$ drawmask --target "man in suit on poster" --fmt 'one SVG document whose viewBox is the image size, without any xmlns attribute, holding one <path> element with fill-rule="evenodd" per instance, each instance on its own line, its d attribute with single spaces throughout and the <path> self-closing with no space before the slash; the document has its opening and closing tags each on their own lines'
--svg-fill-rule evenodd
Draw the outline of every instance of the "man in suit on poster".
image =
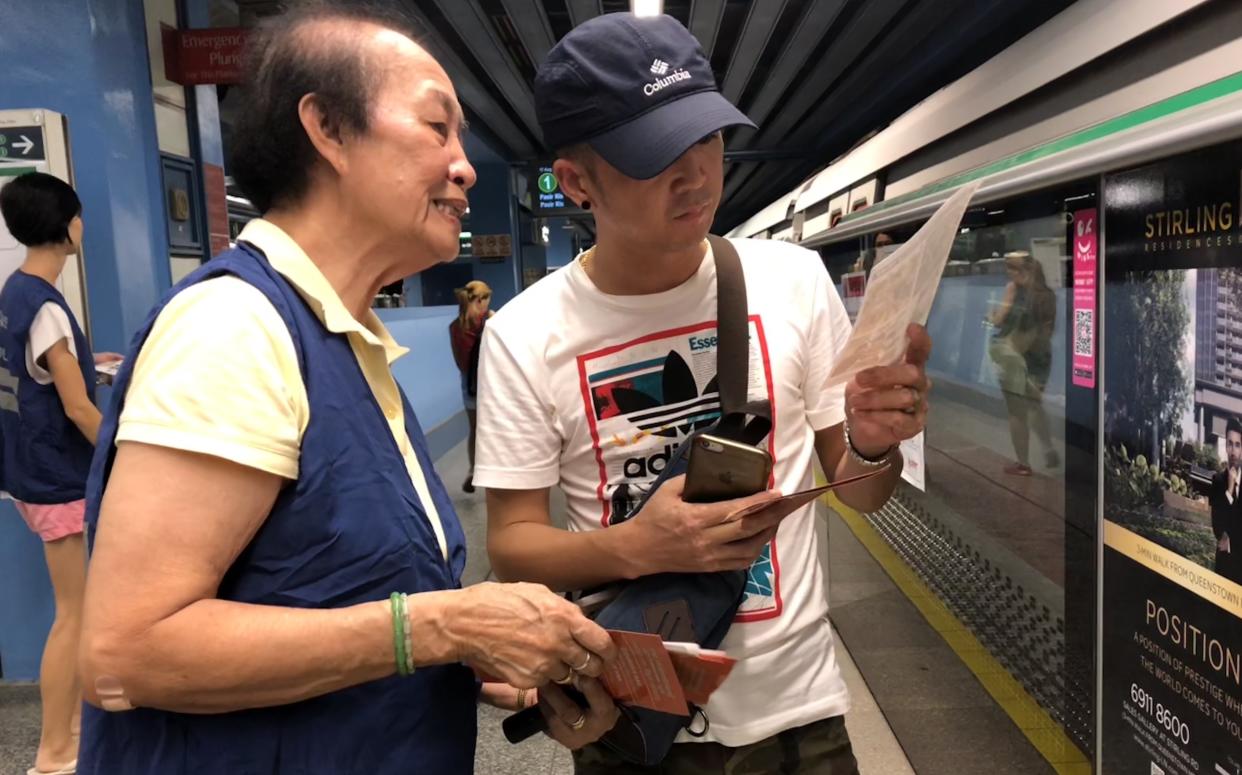
<svg viewBox="0 0 1242 775">
<path fill-rule="evenodd" d="M 1231 580 L 1242 583 L 1242 503 L 1239 499 L 1240 486 L 1242 482 L 1242 422 L 1236 417 L 1230 417 L 1227 423 L 1225 437 L 1226 444 L 1227 468 L 1214 476 L 1209 496 L 1213 533 L 1217 543 L 1214 569 L 1221 575 Z"/>
</svg>

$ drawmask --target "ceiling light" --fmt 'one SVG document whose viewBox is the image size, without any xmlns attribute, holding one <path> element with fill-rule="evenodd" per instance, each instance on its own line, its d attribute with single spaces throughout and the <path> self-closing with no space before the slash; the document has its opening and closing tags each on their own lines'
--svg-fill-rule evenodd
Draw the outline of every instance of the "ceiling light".
<svg viewBox="0 0 1242 775">
<path fill-rule="evenodd" d="M 632 11 L 635 15 L 640 17 L 653 16 L 660 16 L 663 12 L 663 0 L 631 0 Z"/>
</svg>

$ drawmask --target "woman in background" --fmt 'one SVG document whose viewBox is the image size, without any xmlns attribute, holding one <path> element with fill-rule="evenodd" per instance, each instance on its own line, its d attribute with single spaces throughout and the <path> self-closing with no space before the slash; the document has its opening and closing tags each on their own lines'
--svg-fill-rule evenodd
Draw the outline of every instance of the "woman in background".
<svg viewBox="0 0 1242 775">
<path fill-rule="evenodd" d="M 1055 294 L 1048 285 L 1042 266 L 1025 250 L 1005 254 L 1008 281 L 1002 301 L 989 317 L 996 329 L 989 351 L 998 369 L 999 381 L 1007 406 L 1011 436 L 1017 459 L 1015 463 L 1005 467 L 1005 472 L 1017 476 L 1030 476 L 1032 472 L 1029 459 L 1030 436 L 1032 429 L 1044 447 L 1046 465 L 1051 468 L 1059 464 L 1059 457 L 1052 444 L 1048 419 L 1043 407 L 1043 396 L 1051 370 L 1051 338 L 1055 324 L 1056 310 Z"/>
<path fill-rule="evenodd" d="M 463 485 L 463 490 L 468 493 L 474 493 L 473 477 L 477 420 L 476 402 L 479 355 L 482 332 L 487 319 L 495 313 L 489 309 L 492 292 L 487 284 L 477 279 L 454 291 L 459 305 L 459 314 L 449 326 L 450 339 L 453 355 L 461 377 L 462 396 L 469 424 L 467 449 L 470 472 Z"/>
<path fill-rule="evenodd" d="M 80 200 L 68 184 L 49 174 L 30 173 L 16 177 L 0 191 L 0 210 L 11 235 L 28 249 L 26 259 L 0 289 L 0 447 L 3 451 L 0 487 L 13 497 L 18 513 L 43 542 L 45 558 L 54 591 L 55 617 L 44 648 L 40 671 L 43 728 L 35 763 L 27 775 L 74 773 L 78 747 L 76 726 L 82 695 L 76 668 L 86 563 L 83 530 L 85 484 L 102 415 L 94 404 L 95 358 L 56 283 L 70 255 L 78 251 L 83 231 Z M 111 355 L 98 357 L 99 362 L 120 358 Z"/>
</svg>

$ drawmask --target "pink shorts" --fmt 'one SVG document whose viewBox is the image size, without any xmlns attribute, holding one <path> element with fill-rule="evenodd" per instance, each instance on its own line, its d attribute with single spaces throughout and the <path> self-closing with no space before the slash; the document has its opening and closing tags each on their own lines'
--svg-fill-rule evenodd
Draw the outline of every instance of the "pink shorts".
<svg viewBox="0 0 1242 775">
<path fill-rule="evenodd" d="M 16 508 L 31 530 L 45 542 L 51 542 L 70 536 L 82 533 L 84 528 L 85 499 L 72 502 L 60 504 L 29 504 L 14 500 Z"/>
</svg>

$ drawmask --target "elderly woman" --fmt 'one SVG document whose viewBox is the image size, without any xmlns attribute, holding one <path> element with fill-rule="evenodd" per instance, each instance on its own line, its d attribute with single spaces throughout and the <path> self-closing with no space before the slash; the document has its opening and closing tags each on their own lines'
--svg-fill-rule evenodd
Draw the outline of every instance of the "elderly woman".
<svg viewBox="0 0 1242 775">
<path fill-rule="evenodd" d="M 459 590 L 465 539 L 410 406 L 394 381 L 388 364 L 405 354 L 368 307 L 378 287 L 456 256 L 466 191 L 476 179 L 459 140 L 464 121 L 452 85 L 441 67 L 415 43 L 405 22 L 357 7 L 318 8 L 277 19 L 258 38 L 234 142 L 233 173 L 264 217 L 246 226 L 237 245 L 179 285 L 142 326 L 100 433 L 87 502 L 93 550 L 85 603 L 81 671 L 87 698 L 79 773 L 471 773 L 479 673 L 502 680 L 483 695 L 516 707 L 537 687 L 552 737 L 573 748 L 610 729 L 618 712 L 594 678 L 614 653 L 610 638 L 575 607 L 540 586 L 485 584 Z M 591 704 L 582 709 L 559 690 L 575 679 Z"/>
</svg>

